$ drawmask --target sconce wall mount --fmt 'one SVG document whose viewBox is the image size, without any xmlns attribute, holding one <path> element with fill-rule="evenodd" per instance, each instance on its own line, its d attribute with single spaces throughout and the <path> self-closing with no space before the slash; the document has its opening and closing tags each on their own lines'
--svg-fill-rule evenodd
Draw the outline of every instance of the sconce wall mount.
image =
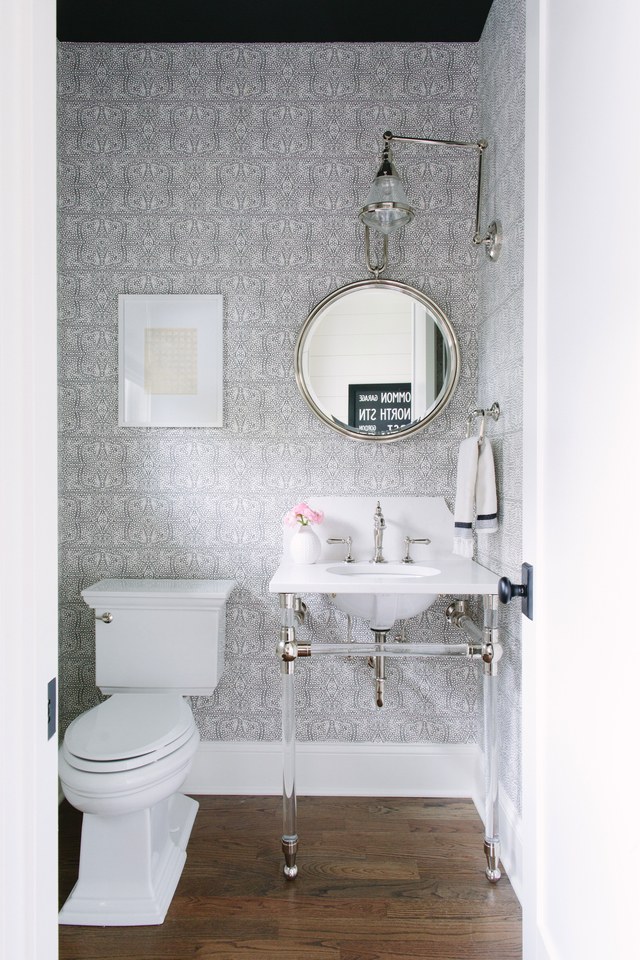
<svg viewBox="0 0 640 960">
<path fill-rule="evenodd" d="M 476 150 L 478 157 L 478 170 L 475 224 L 472 242 L 478 246 L 483 246 L 489 259 L 496 261 L 499 257 L 502 245 L 502 232 L 500 220 L 494 220 L 483 233 L 480 228 L 480 213 L 483 167 L 483 157 L 488 144 L 485 140 L 467 142 L 440 140 L 416 137 L 398 136 L 388 131 L 383 134 L 384 145 L 381 164 L 368 197 L 359 214 L 360 219 L 368 230 L 375 230 L 386 237 L 401 227 L 410 223 L 414 216 L 414 211 L 407 197 L 392 159 L 391 150 L 391 142 L 407 142 L 469 150 Z"/>
</svg>

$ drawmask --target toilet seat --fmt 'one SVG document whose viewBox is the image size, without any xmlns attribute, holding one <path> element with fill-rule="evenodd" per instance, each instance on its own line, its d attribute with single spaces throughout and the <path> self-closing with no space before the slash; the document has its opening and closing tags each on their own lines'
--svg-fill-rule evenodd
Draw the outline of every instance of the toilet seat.
<svg viewBox="0 0 640 960">
<path fill-rule="evenodd" d="M 191 709 L 179 694 L 115 694 L 72 721 L 66 732 L 61 752 L 67 763 L 75 769 L 98 774 L 104 774 L 136 769 L 158 761 L 180 749 L 193 735 L 195 724 Z"/>
</svg>

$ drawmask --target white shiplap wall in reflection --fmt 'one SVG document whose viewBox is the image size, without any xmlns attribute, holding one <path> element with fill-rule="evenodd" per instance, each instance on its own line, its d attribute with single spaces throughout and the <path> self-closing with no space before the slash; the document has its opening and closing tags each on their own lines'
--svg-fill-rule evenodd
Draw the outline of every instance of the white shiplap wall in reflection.
<svg viewBox="0 0 640 960">
<path fill-rule="evenodd" d="M 387 292 L 383 298 L 374 291 L 367 293 L 361 291 L 356 298 L 352 296 L 341 298 L 327 308 L 309 347 L 308 369 L 319 404 L 344 423 L 349 423 L 348 401 L 350 384 L 382 384 L 392 382 L 411 382 L 413 370 L 413 328 L 411 302 L 401 295 Z"/>
</svg>

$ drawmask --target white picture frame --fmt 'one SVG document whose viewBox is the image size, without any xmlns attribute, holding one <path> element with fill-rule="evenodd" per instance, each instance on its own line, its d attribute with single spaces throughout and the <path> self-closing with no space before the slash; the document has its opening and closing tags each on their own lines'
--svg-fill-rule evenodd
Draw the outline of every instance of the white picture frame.
<svg viewBox="0 0 640 960">
<path fill-rule="evenodd" d="M 119 425 L 129 427 L 223 427 L 223 295 L 135 295 L 121 294 L 118 298 L 119 328 Z"/>
</svg>

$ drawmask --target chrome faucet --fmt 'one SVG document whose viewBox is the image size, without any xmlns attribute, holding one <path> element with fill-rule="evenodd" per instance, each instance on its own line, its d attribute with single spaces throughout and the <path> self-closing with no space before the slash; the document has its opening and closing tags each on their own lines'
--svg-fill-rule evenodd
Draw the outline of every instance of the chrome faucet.
<svg viewBox="0 0 640 960">
<path fill-rule="evenodd" d="M 374 555 L 371 561 L 373 563 L 385 563 L 382 553 L 383 539 L 384 531 L 386 524 L 381 508 L 380 502 L 378 500 L 376 509 L 374 513 Z"/>
</svg>

